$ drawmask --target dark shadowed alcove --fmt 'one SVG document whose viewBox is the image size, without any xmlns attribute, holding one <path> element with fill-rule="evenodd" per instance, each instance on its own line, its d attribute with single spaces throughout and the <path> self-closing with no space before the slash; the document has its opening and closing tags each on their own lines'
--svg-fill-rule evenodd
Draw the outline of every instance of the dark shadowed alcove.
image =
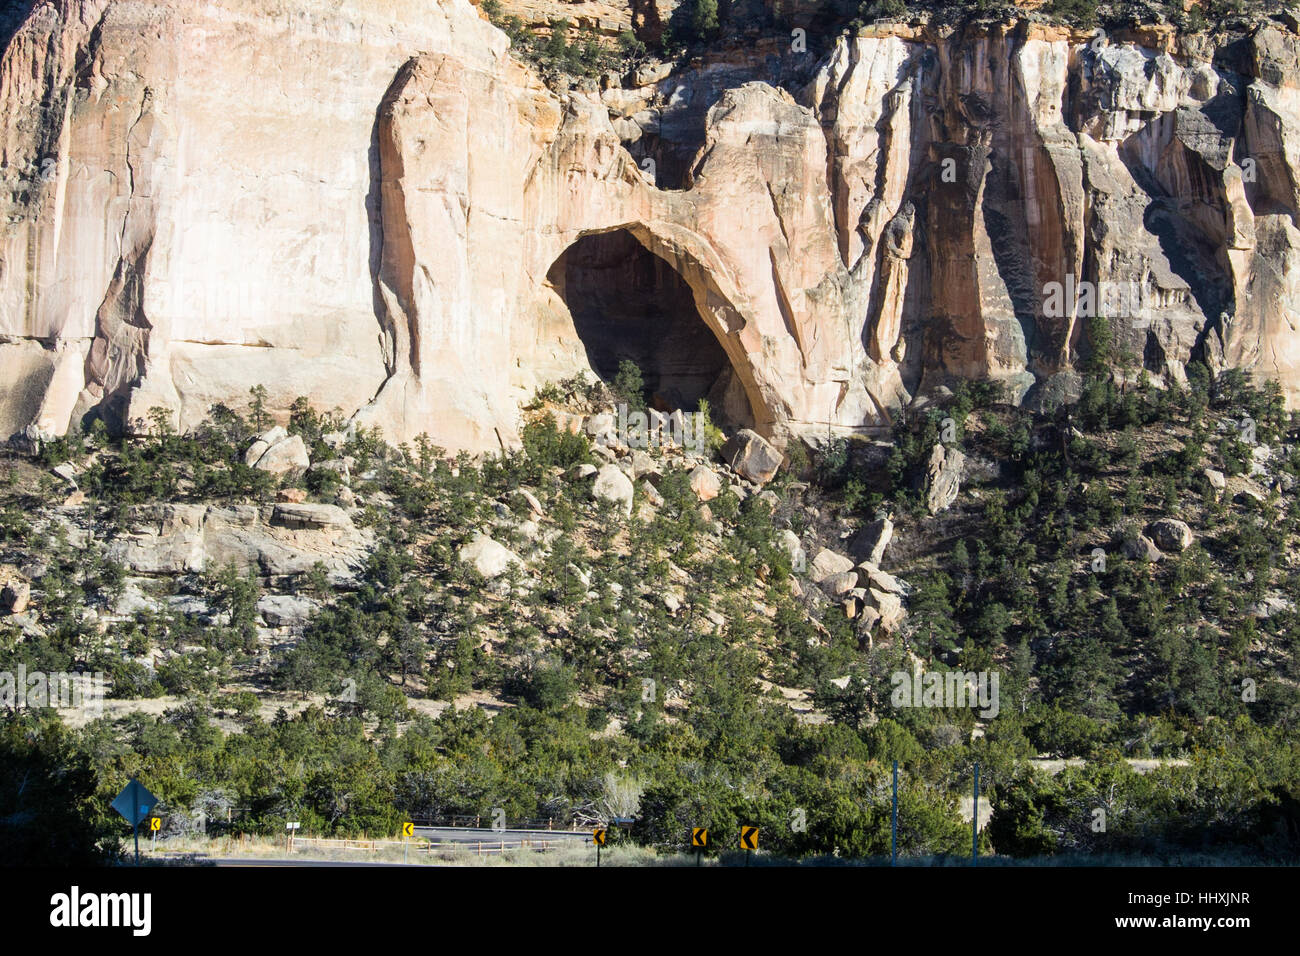
<svg viewBox="0 0 1300 956">
<path fill-rule="evenodd" d="M 570 246 L 551 268 L 548 279 L 567 305 L 593 371 L 608 383 L 616 376 L 620 362 L 629 358 L 641 368 L 653 405 L 663 409 L 694 409 L 699 399 L 707 396 L 721 377 L 730 373 L 729 357 L 699 314 L 689 285 L 668 262 L 648 250 L 625 229 L 583 237 Z"/>
</svg>

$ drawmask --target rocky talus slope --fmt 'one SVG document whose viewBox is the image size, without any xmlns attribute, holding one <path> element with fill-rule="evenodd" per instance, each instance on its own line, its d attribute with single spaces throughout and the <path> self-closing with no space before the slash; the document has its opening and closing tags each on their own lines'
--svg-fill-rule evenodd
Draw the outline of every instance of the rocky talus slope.
<svg viewBox="0 0 1300 956">
<path fill-rule="evenodd" d="M 963 28 L 876 27 L 863 36 L 811 37 L 804 53 L 779 36 L 707 56 L 677 70 L 640 71 L 642 84 L 552 92 L 510 54 L 506 37 L 465 0 L 303 0 L 289 8 L 259 0 L 40 0 L 7 45 L 0 66 L 0 355 L 0 434 L 52 437 L 97 415 L 120 427 L 161 406 L 181 428 L 200 422 L 213 402 L 237 403 L 258 383 L 278 413 L 300 394 L 404 441 L 425 432 L 444 447 L 483 450 L 517 442 L 518 405 L 541 384 L 634 350 L 668 408 L 708 395 L 723 420 L 774 437 L 883 427 L 919 395 L 957 379 L 997 379 L 1016 401 L 1036 406 L 1076 393 L 1091 311 L 1117 316 L 1121 341 L 1158 379 L 1179 380 L 1192 357 L 1279 381 L 1293 400 L 1300 386 L 1298 349 L 1300 40 L 1285 24 L 1266 22 L 1232 43 L 1156 30 L 1106 38 L 1022 20 Z M 1088 281 L 1120 290 L 1100 308 L 1070 293 Z"/>
</svg>

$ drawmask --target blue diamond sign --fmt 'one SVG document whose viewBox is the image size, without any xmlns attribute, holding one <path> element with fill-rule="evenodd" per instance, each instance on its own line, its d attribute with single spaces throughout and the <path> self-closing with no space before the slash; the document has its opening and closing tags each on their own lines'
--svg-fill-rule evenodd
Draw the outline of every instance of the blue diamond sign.
<svg viewBox="0 0 1300 956">
<path fill-rule="evenodd" d="M 134 827 L 144 820 L 158 802 L 157 798 L 133 777 L 112 803 L 111 807 L 121 815 Z"/>
</svg>

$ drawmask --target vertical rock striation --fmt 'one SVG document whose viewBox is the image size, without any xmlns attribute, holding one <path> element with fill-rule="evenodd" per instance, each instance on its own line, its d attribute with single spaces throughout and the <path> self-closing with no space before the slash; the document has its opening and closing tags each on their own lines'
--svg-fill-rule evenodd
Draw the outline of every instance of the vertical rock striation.
<svg viewBox="0 0 1300 956">
<path fill-rule="evenodd" d="M 1292 401 L 1300 390 L 1300 184 L 1300 38 L 1274 23 L 1216 51 L 1211 41 L 1152 30 L 1107 40 L 1025 20 L 953 28 L 878 27 L 805 56 L 773 49 L 728 54 L 638 89 L 555 94 L 508 54 L 508 41 L 464 0 L 300 0 L 290 9 L 262 0 L 38 0 L 0 59 L 0 361 L 0 433 L 50 437 L 96 414 L 123 428 L 161 406 L 183 428 L 262 383 L 280 413 L 300 394 L 405 441 L 423 432 L 447 448 L 487 449 L 514 442 L 518 404 L 544 381 L 575 373 L 612 346 L 576 321 L 571 248 L 607 235 L 606 249 L 640 247 L 664 266 L 603 272 L 627 284 L 594 298 L 665 296 L 640 316 L 692 310 L 726 356 L 710 399 L 728 420 L 770 438 L 882 427 L 918 394 L 958 379 L 997 379 L 1014 401 L 1045 405 L 1075 393 L 1093 315 L 1110 317 L 1120 346 L 1160 381 L 1180 381 L 1194 357 L 1280 381 Z M 707 365 L 669 356 L 661 365 L 697 375 Z M 681 281 L 636 282 L 669 268 Z M 632 11 L 648 24 L 656 3 Z"/>
</svg>

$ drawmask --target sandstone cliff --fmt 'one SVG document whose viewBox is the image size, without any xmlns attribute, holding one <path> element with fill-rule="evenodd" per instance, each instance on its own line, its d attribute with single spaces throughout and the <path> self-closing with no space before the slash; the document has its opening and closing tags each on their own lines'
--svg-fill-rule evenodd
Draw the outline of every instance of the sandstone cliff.
<svg viewBox="0 0 1300 956">
<path fill-rule="evenodd" d="M 404 440 L 424 432 L 446 447 L 482 449 L 513 441 L 519 405 L 540 383 L 634 353 L 668 405 L 709 395 L 728 420 L 768 435 L 877 427 L 924 391 L 957 378 L 997 378 L 1018 402 L 1047 402 L 1076 388 L 1075 364 L 1089 353 L 1082 282 L 1120 291 L 1106 306 L 1126 347 L 1158 378 L 1177 381 L 1193 356 L 1279 380 L 1293 399 L 1300 390 L 1300 184 L 1300 38 L 1274 23 L 1233 44 L 1157 33 L 1105 39 L 1022 21 L 960 30 L 895 27 L 856 37 L 810 37 L 807 53 L 782 40 L 718 54 L 639 88 L 551 92 L 508 54 L 508 41 L 465 0 L 215 0 L 38 0 L 0 60 L 0 178 L 5 208 L 0 233 L 0 434 L 57 435 L 94 412 L 118 427 L 163 406 L 182 427 L 200 420 L 213 402 L 244 403 L 250 385 L 264 384 L 279 411 L 300 394 Z"/>
</svg>

